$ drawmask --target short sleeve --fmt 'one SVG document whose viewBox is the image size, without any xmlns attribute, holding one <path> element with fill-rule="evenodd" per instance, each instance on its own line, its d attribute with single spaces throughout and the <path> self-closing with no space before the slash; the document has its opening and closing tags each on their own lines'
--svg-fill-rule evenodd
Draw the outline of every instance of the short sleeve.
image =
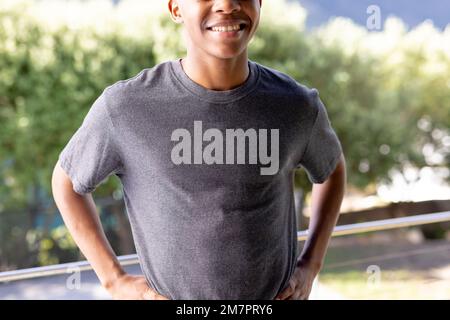
<svg viewBox="0 0 450 320">
<path fill-rule="evenodd" d="M 313 183 L 321 183 L 325 182 L 334 170 L 339 162 L 342 151 L 342 146 L 334 130 L 331 125 L 326 109 L 319 97 L 318 91 L 316 89 L 312 89 L 312 106 L 317 109 L 316 116 L 310 137 L 303 154 L 297 167 L 303 167 L 307 173 L 309 180 Z"/>
<path fill-rule="evenodd" d="M 119 173 L 122 166 L 117 147 L 114 142 L 112 122 L 108 110 L 106 100 L 106 91 L 104 91 L 94 102 L 84 119 L 81 125 L 73 135 L 61 152 L 59 156 L 60 165 L 71 179 L 74 191 L 80 194 L 84 194 L 89 193 L 95 190 L 97 186 L 113 172 Z"/>
</svg>

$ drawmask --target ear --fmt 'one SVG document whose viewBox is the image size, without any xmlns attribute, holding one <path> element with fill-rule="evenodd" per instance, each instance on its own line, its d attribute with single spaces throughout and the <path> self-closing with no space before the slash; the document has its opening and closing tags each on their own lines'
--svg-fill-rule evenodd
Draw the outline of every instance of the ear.
<svg viewBox="0 0 450 320">
<path fill-rule="evenodd" d="M 176 23 L 182 23 L 183 21 L 180 10 L 178 2 L 178 0 L 169 0 L 168 3 L 168 8 L 171 15 L 171 19 Z"/>
</svg>

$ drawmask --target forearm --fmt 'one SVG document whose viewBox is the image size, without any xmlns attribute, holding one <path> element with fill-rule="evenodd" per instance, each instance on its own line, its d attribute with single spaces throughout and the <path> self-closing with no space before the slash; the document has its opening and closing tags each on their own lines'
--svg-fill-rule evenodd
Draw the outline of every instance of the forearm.
<svg viewBox="0 0 450 320">
<path fill-rule="evenodd" d="M 323 262 L 333 230 L 336 225 L 345 191 L 346 177 L 345 161 L 342 155 L 341 161 L 337 166 L 332 175 L 322 184 L 314 184 L 312 192 L 312 208 L 308 231 L 308 236 L 299 259 L 299 263 L 306 264 L 317 270 L 317 272 L 321 269 Z"/>
<path fill-rule="evenodd" d="M 52 180 L 52 189 L 55 202 L 61 214 L 65 224 L 75 242 L 88 261 L 89 261 L 103 286 L 108 288 L 112 282 L 125 273 L 115 255 L 112 248 L 105 235 L 91 194 L 84 195 L 80 195 L 73 191 L 72 184 L 65 174 L 60 168 L 56 168 Z"/>
</svg>

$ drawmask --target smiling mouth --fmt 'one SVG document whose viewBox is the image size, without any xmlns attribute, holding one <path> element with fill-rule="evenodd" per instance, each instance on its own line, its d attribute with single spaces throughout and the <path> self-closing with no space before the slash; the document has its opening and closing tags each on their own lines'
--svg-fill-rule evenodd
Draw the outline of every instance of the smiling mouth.
<svg viewBox="0 0 450 320">
<path fill-rule="evenodd" d="M 215 32 L 231 32 L 242 31 L 244 28 L 245 30 L 246 24 L 244 23 L 240 24 L 225 26 L 218 26 L 210 27 L 206 28 L 207 30 Z"/>
</svg>

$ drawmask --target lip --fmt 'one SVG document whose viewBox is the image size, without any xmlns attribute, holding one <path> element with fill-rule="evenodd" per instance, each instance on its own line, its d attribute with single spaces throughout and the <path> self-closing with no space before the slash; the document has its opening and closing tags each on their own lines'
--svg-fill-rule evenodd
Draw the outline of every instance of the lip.
<svg viewBox="0 0 450 320">
<path fill-rule="evenodd" d="M 238 19 L 229 19 L 225 20 L 219 21 L 207 25 L 206 29 L 211 30 L 211 28 L 216 27 L 225 27 L 237 25 L 243 25 L 243 27 L 241 30 L 248 26 L 248 22 L 246 20 Z"/>
</svg>

